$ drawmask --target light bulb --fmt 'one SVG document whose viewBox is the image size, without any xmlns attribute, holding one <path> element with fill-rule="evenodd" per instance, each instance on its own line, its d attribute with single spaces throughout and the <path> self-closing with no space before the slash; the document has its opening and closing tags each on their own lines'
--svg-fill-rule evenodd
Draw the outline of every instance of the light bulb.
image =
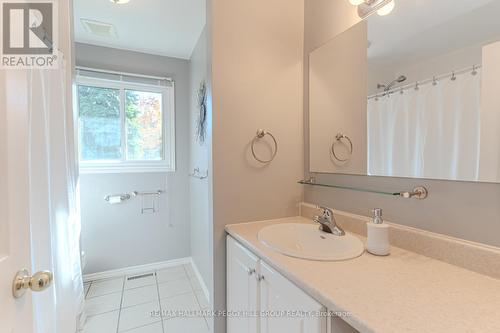
<svg viewBox="0 0 500 333">
<path fill-rule="evenodd" d="M 377 14 L 381 16 L 383 16 L 387 15 L 392 12 L 395 7 L 395 1 L 393 0 L 391 1 L 383 7 L 377 11 Z"/>
<path fill-rule="evenodd" d="M 352 5 L 357 6 L 362 4 L 366 1 L 364 0 L 349 0 L 349 1 Z"/>
</svg>

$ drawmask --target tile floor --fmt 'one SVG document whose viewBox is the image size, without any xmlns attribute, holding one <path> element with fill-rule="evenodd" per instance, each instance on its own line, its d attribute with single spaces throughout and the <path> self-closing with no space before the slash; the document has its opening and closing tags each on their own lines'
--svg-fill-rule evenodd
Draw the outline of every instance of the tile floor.
<svg viewBox="0 0 500 333">
<path fill-rule="evenodd" d="M 208 310 L 209 305 L 204 293 L 191 265 L 180 265 L 160 270 L 133 275 L 142 277 L 132 279 L 128 276 L 104 280 L 91 281 L 85 284 L 86 306 L 86 313 L 88 317 L 82 333 L 115 333 L 119 332 L 138 333 L 205 333 L 209 332 L 207 319 L 202 316 L 202 311 Z M 191 317 L 179 316 L 178 311 L 200 311 L 199 315 Z"/>
</svg>

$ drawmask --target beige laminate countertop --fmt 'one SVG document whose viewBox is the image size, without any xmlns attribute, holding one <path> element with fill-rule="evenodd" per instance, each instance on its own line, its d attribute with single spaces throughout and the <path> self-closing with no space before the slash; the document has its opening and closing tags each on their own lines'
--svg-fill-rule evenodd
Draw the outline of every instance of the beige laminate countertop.
<svg viewBox="0 0 500 333">
<path fill-rule="evenodd" d="M 500 280 L 489 277 L 402 249 L 393 247 L 390 257 L 378 257 L 365 252 L 362 256 L 351 260 L 338 262 L 328 262 L 310 261 L 288 257 L 272 250 L 258 241 L 257 234 L 263 227 L 274 224 L 291 222 L 298 223 L 313 223 L 302 216 L 282 219 L 231 225 L 226 226 L 226 231 L 250 250 L 312 297 L 332 311 L 346 311 L 352 315 L 342 318 L 350 325 L 361 332 L 394 333 L 414 332 L 423 333 L 431 332 L 448 333 L 470 332 L 487 333 L 500 333 Z"/>
</svg>

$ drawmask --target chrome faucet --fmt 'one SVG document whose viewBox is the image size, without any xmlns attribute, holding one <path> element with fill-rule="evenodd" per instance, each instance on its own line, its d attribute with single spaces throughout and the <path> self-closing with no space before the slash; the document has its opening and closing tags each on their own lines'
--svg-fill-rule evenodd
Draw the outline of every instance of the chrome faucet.
<svg viewBox="0 0 500 333">
<path fill-rule="evenodd" d="M 336 236 L 345 236 L 345 231 L 337 225 L 332 209 L 327 207 L 317 206 L 317 208 L 322 210 L 321 216 L 314 216 L 313 221 L 320 224 L 320 230 L 324 232 L 332 234 Z"/>
</svg>

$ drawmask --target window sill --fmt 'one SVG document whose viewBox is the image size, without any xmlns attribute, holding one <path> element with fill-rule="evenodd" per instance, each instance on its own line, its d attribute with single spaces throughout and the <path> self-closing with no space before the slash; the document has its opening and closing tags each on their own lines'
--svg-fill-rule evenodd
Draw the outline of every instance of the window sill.
<svg viewBox="0 0 500 333">
<path fill-rule="evenodd" d="M 80 165 L 79 170 L 80 174 L 100 174 L 123 173 L 162 173 L 175 172 L 175 168 L 167 166 L 160 166 L 152 165 L 154 166 L 140 165 L 112 165 Z"/>
</svg>

